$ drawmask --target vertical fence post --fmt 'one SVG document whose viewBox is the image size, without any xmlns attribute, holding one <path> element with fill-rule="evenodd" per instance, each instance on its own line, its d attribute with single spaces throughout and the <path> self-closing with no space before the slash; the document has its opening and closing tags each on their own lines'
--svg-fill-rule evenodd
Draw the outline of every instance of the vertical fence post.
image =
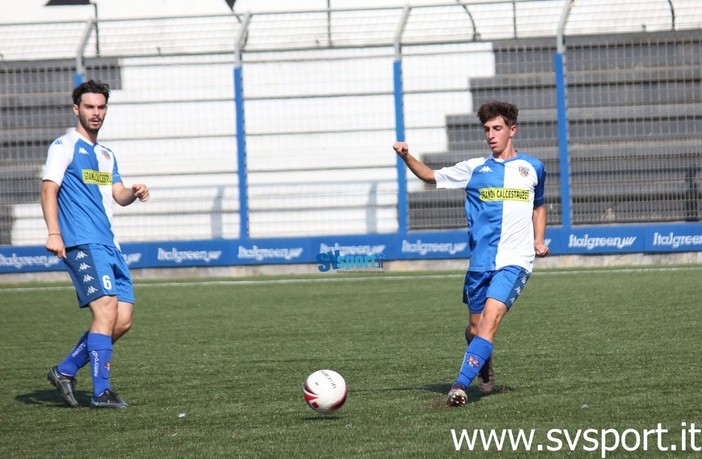
<svg viewBox="0 0 702 459">
<path fill-rule="evenodd" d="M 78 86 L 84 82 L 84 73 L 80 71 L 76 71 L 74 75 L 73 82 L 74 88 Z"/>
<path fill-rule="evenodd" d="M 571 208 L 569 155 L 568 136 L 568 128 L 564 60 L 563 54 L 557 52 L 554 56 L 554 62 L 556 81 L 557 126 L 557 130 L 560 172 L 561 204 L 562 222 L 563 228 L 570 228 L 572 223 L 571 218 L 572 213 Z"/>
<path fill-rule="evenodd" d="M 565 68 L 565 52 L 564 29 L 574 0 L 565 0 L 558 28 L 557 37 L 557 49 L 554 55 L 554 65 L 556 89 L 557 130 L 560 172 L 561 204 L 562 225 L 565 229 L 569 229 L 572 225 L 572 212 L 571 208 L 572 200 L 570 192 L 570 171 L 569 164 L 570 160 L 569 149 L 567 107 L 566 91 Z"/>
<path fill-rule="evenodd" d="M 236 117 L 237 159 L 240 227 L 239 238 L 245 241 L 249 236 L 249 216 L 247 175 L 246 146 L 245 115 L 243 89 L 243 68 L 241 55 L 244 44 L 248 26 L 250 21 L 250 13 L 246 13 L 243 21 L 240 26 L 240 30 L 235 42 L 234 58 L 235 62 L 233 73 L 234 85 L 234 93 Z"/>
<path fill-rule="evenodd" d="M 410 11 L 410 6 L 405 6 L 394 37 L 394 52 L 393 71 L 394 91 L 395 123 L 396 141 L 405 141 L 405 133 L 403 88 L 401 39 Z M 396 163 L 398 190 L 397 200 L 398 220 L 398 231 L 401 235 L 407 233 L 409 228 L 407 186 L 406 173 L 406 167 L 403 160 L 397 155 Z"/>
<path fill-rule="evenodd" d="M 86 24 L 83 34 L 80 40 L 79 45 L 76 51 L 76 70 L 73 81 L 75 88 L 85 80 L 85 69 L 83 60 L 88 41 L 94 29 L 94 19 L 89 19 Z"/>
<path fill-rule="evenodd" d="M 406 168 L 403 160 L 397 155 L 396 160 L 398 187 L 397 205 L 398 209 L 398 228 L 400 233 L 406 233 L 409 227 L 408 220 L 408 206 L 407 191 Z M 403 101 L 402 96 L 403 89 L 402 78 L 402 64 L 401 60 L 395 60 L 393 65 L 394 73 L 395 124 L 396 138 L 397 141 L 405 141 Z"/>
</svg>

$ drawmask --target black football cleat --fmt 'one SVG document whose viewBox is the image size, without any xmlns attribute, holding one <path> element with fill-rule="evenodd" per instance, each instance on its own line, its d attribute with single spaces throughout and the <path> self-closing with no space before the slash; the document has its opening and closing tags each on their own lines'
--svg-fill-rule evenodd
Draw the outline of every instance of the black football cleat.
<svg viewBox="0 0 702 459">
<path fill-rule="evenodd" d="M 48 373 L 47 378 L 51 384 L 55 386 L 65 403 L 69 406 L 74 408 L 80 406 L 74 395 L 74 386 L 76 382 L 75 378 L 63 374 L 58 371 L 58 366 L 54 366 Z"/>
<path fill-rule="evenodd" d="M 96 397 L 92 397 L 90 403 L 91 407 L 96 408 L 112 408 L 123 409 L 128 407 L 128 404 L 118 397 L 115 393 L 108 389 L 103 392 L 103 393 Z"/>
</svg>

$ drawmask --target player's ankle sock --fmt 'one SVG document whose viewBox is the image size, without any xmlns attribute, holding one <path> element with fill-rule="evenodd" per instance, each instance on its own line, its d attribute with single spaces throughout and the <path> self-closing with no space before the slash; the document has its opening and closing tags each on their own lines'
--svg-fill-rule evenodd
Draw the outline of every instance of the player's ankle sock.
<svg viewBox="0 0 702 459">
<path fill-rule="evenodd" d="M 75 376 L 79 369 L 83 367 L 89 360 L 87 345 L 88 332 L 86 332 L 78 341 L 74 348 L 58 366 L 58 371 L 62 374 L 69 376 Z"/>
<path fill-rule="evenodd" d="M 89 333 L 87 337 L 87 346 L 91 367 L 91 375 L 93 383 L 94 396 L 98 396 L 103 393 L 106 389 L 110 389 L 110 382 L 109 382 L 112 351 L 112 341 L 111 336 L 94 333 Z"/>
<path fill-rule="evenodd" d="M 470 344 L 467 348 L 459 374 L 454 384 L 467 389 L 478 373 L 480 369 L 490 357 L 493 347 L 492 343 L 478 336 L 472 339 Z"/>
</svg>

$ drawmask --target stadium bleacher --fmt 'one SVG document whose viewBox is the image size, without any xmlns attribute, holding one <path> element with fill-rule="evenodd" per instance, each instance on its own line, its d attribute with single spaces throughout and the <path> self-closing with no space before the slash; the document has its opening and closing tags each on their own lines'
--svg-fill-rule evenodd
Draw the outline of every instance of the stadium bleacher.
<svg viewBox="0 0 702 459">
<path fill-rule="evenodd" d="M 48 61 L 0 61 L 0 244 L 11 244 L 13 226 L 16 220 L 15 205 L 23 203 L 38 203 L 41 184 L 39 179 L 49 144 L 76 123 L 71 110 L 70 92 L 73 86 L 75 71 L 75 60 L 65 59 Z M 108 82 L 114 88 L 119 88 L 121 79 L 117 59 L 96 58 L 86 61 L 86 69 L 95 77 Z"/>
<path fill-rule="evenodd" d="M 698 128 L 702 114 L 702 41 L 699 30 L 568 37 L 567 83 L 572 224 L 591 224 L 684 221 L 701 220 L 702 144 Z M 48 144 L 75 123 L 67 97 L 73 85 L 75 60 L 0 61 L 0 171 L 0 244 L 35 244 L 37 234 L 43 234 L 41 212 L 37 206 L 40 183 L 39 179 Z M 561 223 L 554 64 L 555 42 L 554 38 L 529 38 L 492 41 L 496 75 L 472 79 L 468 82 L 474 108 L 491 99 L 509 100 L 520 106 L 520 130 L 516 144 L 520 150 L 543 159 L 549 174 L 546 191 L 550 225 Z M 167 184 L 191 165 L 191 152 L 200 139 L 176 139 L 165 150 L 162 162 L 133 162 L 131 173 L 161 186 L 160 200 L 145 209 L 122 210 L 121 226 L 134 227 L 146 218 L 156 226 L 170 229 L 162 234 L 174 239 L 189 238 L 234 237 L 237 217 L 236 178 L 232 166 L 218 172 L 191 169 L 208 166 L 208 161 L 196 162 L 188 173 L 200 177 L 193 183 L 192 200 L 185 204 L 178 199 L 179 190 Z M 409 192 L 410 230 L 465 228 L 462 191 L 425 190 Z M 446 116 L 447 151 L 423 155 L 423 160 L 434 169 L 487 153 L 481 127 L 474 113 Z M 252 205 L 260 211 L 251 217 L 255 222 L 283 212 L 323 214 L 330 205 L 321 198 L 309 203 L 308 195 L 296 197 L 277 177 L 275 186 L 250 179 Z M 377 176 L 382 193 L 364 188 L 353 195 L 359 198 L 345 203 L 361 214 L 369 196 L 378 196 L 386 216 L 353 218 L 361 227 L 350 227 L 346 220 L 328 224 L 324 231 L 330 234 L 361 231 L 392 231 L 387 222 L 394 222 L 394 178 Z M 123 76 L 118 59 L 94 58 L 85 62 L 87 76 L 108 81 L 113 89 L 121 89 Z M 231 149 L 231 136 L 215 135 L 211 150 Z M 289 179 L 328 186 L 315 173 L 314 177 L 291 175 Z M 131 139 L 121 138 L 108 145 L 126 151 Z M 148 121 L 153 105 L 134 107 Z M 192 217 L 191 229 L 183 231 L 181 215 Z M 281 208 L 277 193 L 293 200 Z M 325 180 L 338 181 L 329 171 L 322 173 Z M 340 180 L 354 180 L 342 169 Z M 161 128 L 176 130 L 181 126 L 175 123 Z M 153 176 L 155 165 L 161 175 Z"/>
<path fill-rule="evenodd" d="M 702 217 L 699 203 L 702 198 L 702 141 L 698 128 L 702 120 L 702 41 L 700 30 L 631 34 L 568 37 L 567 96 L 569 129 L 570 179 L 573 224 L 586 224 L 685 221 L 699 221 Z M 515 144 L 519 150 L 542 159 L 549 173 L 546 192 L 550 224 L 561 223 L 555 75 L 553 69 L 554 39 L 538 38 L 494 42 L 496 76 L 469 80 L 474 108 L 489 100 L 507 100 L 520 107 L 519 132 Z M 449 227 L 465 227 L 463 190 L 426 190 L 409 193 L 410 229 L 437 229 L 437 222 L 450 222 Z M 465 159 L 488 154 L 476 114 L 447 115 L 448 152 L 425 154 L 422 159 L 434 169 L 452 165 Z"/>
</svg>

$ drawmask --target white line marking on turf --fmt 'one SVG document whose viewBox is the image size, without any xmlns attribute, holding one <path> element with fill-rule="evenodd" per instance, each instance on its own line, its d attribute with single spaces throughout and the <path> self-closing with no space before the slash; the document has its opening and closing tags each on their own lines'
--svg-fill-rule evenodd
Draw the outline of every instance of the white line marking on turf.
<svg viewBox="0 0 702 459">
<path fill-rule="evenodd" d="M 370 276 L 338 277 L 333 274 L 323 278 L 295 278 L 273 279 L 219 280 L 188 281 L 180 282 L 171 281 L 143 283 L 135 282 L 135 287 L 143 288 L 148 287 L 182 287 L 221 285 L 225 286 L 290 284 L 336 282 L 349 282 L 375 280 L 380 281 L 450 278 L 464 278 L 464 274 L 449 273 L 445 274 L 411 275 L 387 275 L 381 274 Z M 534 274 L 538 276 L 598 274 L 621 273 L 636 273 L 670 271 L 702 271 L 702 266 L 691 266 L 689 267 L 655 267 L 608 269 L 588 269 L 536 271 Z M 41 287 L 33 286 L 4 288 L 0 287 L 0 292 L 43 291 L 51 291 L 75 288 L 72 286 L 47 286 Z"/>
</svg>

